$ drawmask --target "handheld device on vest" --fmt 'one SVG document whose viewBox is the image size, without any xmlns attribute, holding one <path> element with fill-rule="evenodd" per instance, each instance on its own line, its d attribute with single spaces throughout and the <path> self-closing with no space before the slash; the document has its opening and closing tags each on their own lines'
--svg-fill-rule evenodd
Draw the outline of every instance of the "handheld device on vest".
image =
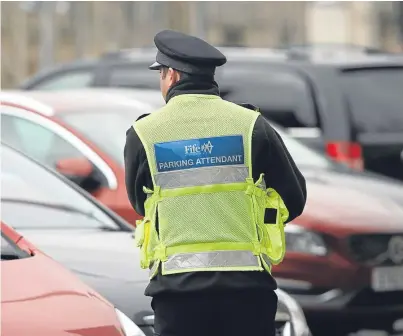
<svg viewBox="0 0 403 336">
<path fill-rule="evenodd" d="M 209 271 L 271 271 L 271 265 L 281 263 L 285 253 L 284 224 L 289 216 L 283 200 L 274 189 L 266 187 L 263 174 L 255 182 L 252 177 L 252 132 L 259 112 L 225 101 L 218 96 L 187 94 L 172 98 L 163 108 L 135 122 L 134 127 L 145 149 L 153 183 L 153 190 L 143 188 L 148 197 L 145 206 L 145 218 L 137 223 L 135 244 L 141 249 L 141 268 L 150 268 L 150 278 L 154 277 L 161 265 L 161 274 L 165 275 L 188 272 Z M 264 223 L 265 208 L 277 209 L 276 223 Z"/>
</svg>

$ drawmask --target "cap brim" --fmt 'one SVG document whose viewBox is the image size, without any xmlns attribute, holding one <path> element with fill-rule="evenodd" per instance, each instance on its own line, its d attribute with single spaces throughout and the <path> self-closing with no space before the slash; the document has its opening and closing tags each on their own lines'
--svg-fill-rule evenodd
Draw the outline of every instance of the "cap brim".
<svg viewBox="0 0 403 336">
<path fill-rule="evenodd" d="M 156 62 L 154 63 L 150 66 L 149 67 L 150 70 L 159 70 L 162 66 L 160 63 Z"/>
</svg>

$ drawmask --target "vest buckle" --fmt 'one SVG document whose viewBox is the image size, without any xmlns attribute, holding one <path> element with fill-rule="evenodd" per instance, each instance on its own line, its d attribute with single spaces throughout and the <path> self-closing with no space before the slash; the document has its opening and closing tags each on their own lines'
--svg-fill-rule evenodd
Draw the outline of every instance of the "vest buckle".
<svg viewBox="0 0 403 336">
<path fill-rule="evenodd" d="M 163 261 L 163 262 L 168 260 L 167 249 L 164 245 L 160 244 L 155 248 L 154 253 L 154 257 L 155 259 Z"/>
<path fill-rule="evenodd" d="M 264 252 L 265 250 L 265 248 L 260 244 L 262 243 L 254 242 L 253 245 L 253 254 L 257 256 L 258 256 Z"/>
</svg>

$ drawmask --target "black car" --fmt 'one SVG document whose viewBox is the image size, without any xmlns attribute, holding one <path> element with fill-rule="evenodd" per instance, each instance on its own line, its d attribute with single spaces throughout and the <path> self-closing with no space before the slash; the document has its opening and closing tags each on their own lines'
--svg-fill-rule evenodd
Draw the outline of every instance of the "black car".
<svg viewBox="0 0 403 336">
<path fill-rule="evenodd" d="M 1 148 L 2 155 L 1 182 L 2 221 L 9 225 L 25 236 L 40 249 L 72 271 L 85 282 L 95 289 L 134 321 L 142 330 L 144 334 L 136 334 L 132 336 L 153 336 L 153 324 L 154 318 L 149 297 L 144 296 L 144 289 L 149 280 L 147 271 L 139 268 L 139 252 L 133 241 L 134 230 L 125 221 L 102 205 L 91 196 L 63 177 L 2 143 Z M 277 336 L 309 336 L 310 334 L 303 312 L 295 300 L 282 291 L 277 290 L 279 301 L 276 318 Z"/>
<path fill-rule="evenodd" d="M 228 63 L 223 67 L 217 69 L 216 79 L 220 85 L 222 98 L 236 102 L 249 102 L 258 106 L 266 117 L 287 129 L 291 135 L 320 151 L 324 151 L 332 158 L 358 169 L 365 168 L 403 181 L 403 162 L 401 157 L 403 149 L 403 56 L 389 55 L 378 53 L 363 54 L 362 51 L 352 51 L 342 54 L 317 53 L 308 48 L 295 48 L 280 50 L 222 48 L 228 59 Z M 39 73 L 21 85 L 22 90 L 55 90 L 85 87 L 123 87 L 159 89 L 159 82 L 154 73 L 148 70 L 148 66 L 155 57 L 155 51 L 152 47 L 107 54 L 98 59 L 77 61 L 46 70 Z"/>
</svg>

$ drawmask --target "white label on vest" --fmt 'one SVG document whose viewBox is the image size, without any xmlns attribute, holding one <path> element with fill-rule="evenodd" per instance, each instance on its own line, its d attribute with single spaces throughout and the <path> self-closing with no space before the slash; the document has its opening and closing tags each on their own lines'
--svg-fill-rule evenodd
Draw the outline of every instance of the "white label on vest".
<svg viewBox="0 0 403 336">
<path fill-rule="evenodd" d="M 228 136 L 205 138 L 184 140 L 160 143 L 154 145 L 157 168 L 158 172 L 163 172 L 205 167 L 231 165 L 239 165 L 244 164 L 244 147 L 242 134 L 241 135 Z"/>
</svg>

